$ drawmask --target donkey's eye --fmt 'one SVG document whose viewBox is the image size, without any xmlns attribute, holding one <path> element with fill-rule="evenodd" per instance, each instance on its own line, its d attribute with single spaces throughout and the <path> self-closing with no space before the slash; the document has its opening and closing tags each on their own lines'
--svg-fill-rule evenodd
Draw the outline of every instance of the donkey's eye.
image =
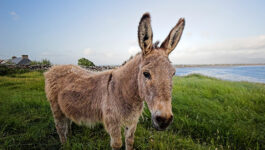
<svg viewBox="0 0 265 150">
<path fill-rule="evenodd" d="M 173 77 L 176 73 L 175 71 L 173 74 Z"/>
<path fill-rule="evenodd" d="M 146 77 L 144 78 L 151 79 L 151 76 L 149 72 L 145 72 L 142 74 Z"/>
</svg>

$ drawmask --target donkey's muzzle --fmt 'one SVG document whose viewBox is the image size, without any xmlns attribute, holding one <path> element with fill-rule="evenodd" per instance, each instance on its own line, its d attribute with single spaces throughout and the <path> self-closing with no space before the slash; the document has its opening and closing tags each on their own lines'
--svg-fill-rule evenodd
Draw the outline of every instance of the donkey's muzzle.
<svg viewBox="0 0 265 150">
<path fill-rule="evenodd" d="M 173 118 L 172 114 L 169 118 L 161 117 L 163 116 L 158 116 L 152 117 L 154 127 L 158 130 L 164 130 L 169 126 L 173 119 Z"/>
</svg>

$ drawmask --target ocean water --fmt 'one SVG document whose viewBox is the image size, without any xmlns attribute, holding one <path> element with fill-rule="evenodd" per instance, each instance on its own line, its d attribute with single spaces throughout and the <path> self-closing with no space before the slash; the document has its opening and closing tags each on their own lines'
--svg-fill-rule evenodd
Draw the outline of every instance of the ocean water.
<svg viewBox="0 0 265 150">
<path fill-rule="evenodd" d="M 243 81 L 254 82 L 265 83 L 265 65 L 259 65 L 255 66 L 234 66 L 214 67 L 197 67 L 177 68 L 176 71 L 176 75 L 179 76 L 183 76 L 196 73 L 212 77 L 215 77 L 221 79 L 235 81 Z"/>
</svg>

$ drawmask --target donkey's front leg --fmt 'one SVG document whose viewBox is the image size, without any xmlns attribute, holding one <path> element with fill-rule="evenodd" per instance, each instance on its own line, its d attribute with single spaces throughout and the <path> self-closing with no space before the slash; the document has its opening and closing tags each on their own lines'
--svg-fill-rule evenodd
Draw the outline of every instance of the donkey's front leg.
<svg viewBox="0 0 265 150">
<path fill-rule="evenodd" d="M 134 139 L 134 135 L 137 125 L 137 123 L 135 123 L 131 125 L 126 127 L 125 130 L 125 136 L 126 150 L 133 150 Z"/>
<path fill-rule="evenodd" d="M 119 124 L 117 123 L 116 123 L 105 121 L 104 123 L 105 127 L 111 138 L 111 142 L 110 143 L 113 150 L 119 150 L 122 146 L 121 132 L 121 128 Z"/>
<path fill-rule="evenodd" d="M 111 146 L 113 150 L 118 150 L 122 147 L 122 143 L 121 134 L 120 126 L 116 126 L 112 128 L 109 132 L 111 139 Z"/>
</svg>

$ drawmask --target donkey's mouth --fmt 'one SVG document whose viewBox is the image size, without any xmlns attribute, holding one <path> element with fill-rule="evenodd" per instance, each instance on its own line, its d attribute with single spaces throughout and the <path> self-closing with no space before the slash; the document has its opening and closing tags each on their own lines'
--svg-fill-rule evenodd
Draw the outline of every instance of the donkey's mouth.
<svg viewBox="0 0 265 150">
<path fill-rule="evenodd" d="M 161 127 L 157 125 L 152 121 L 153 125 L 154 128 L 158 131 L 163 131 L 168 127 L 161 128 Z"/>
<path fill-rule="evenodd" d="M 159 123 L 155 123 L 157 122 L 152 119 L 152 123 L 154 128 L 158 131 L 163 131 L 168 127 L 166 126 L 161 127 L 157 124 Z"/>
<path fill-rule="evenodd" d="M 173 119 L 173 116 L 168 119 L 166 119 L 160 116 L 152 115 L 152 122 L 153 126 L 156 130 L 161 131 L 165 130 L 171 123 Z"/>
<path fill-rule="evenodd" d="M 155 126 L 153 127 L 158 131 L 163 131 L 167 128 L 162 128 Z"/>
</svg>

